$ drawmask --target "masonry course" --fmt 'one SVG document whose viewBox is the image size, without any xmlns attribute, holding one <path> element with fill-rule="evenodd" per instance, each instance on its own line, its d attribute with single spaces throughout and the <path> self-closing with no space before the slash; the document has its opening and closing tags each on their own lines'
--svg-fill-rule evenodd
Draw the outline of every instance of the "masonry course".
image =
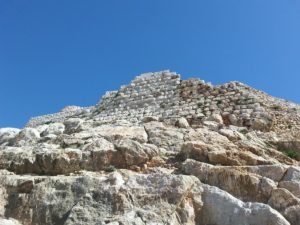
<svg viewBox="0 0 300 225">
<path fill-rule="evenodd" d="M 111 122 L 117 120 L 127 120 L 136 123 L 140 122 L 144 117 L 153 116 L 160 118 L 171 118 L 184 117 L 190 120 L 204 119 L 213 114 L 219 114 L 224 118 L 234 118 L 234 125 L 245 126 L 251 127 L 256 121 L 270 119 L 261 103 L 261 99 L 251 92 L 249 87 L 239 82 L 232 82 L 216 86 L 197 78 L 193 78 L 186 80 L 181 80 L 179 74 L 167 70 L 158 72 L 141 74 L 134 79 L 130 84 L 122 86 L 118 91 L 110 91 L 105 94 L 96 106 L 88 107 L 68 107 L 64 110 L 58 113 L 32 118 L 28 123 L 26 127 L 34 127 L 42 124 L 56 122 L 61 122 L 67 118 L 74 117 L 80 117 L 81 114 L 92 114 L 94 120 L 105 122 Z"/>
</svg>

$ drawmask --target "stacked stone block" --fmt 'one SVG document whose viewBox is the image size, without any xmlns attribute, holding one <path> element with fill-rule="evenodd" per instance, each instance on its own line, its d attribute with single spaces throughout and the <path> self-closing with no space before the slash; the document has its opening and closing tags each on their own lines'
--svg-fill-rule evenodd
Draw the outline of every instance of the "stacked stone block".
<svg viewBox="0 0 300 225">
<path fill-rule="evenodd" d="M 27 122 L 26 127 L 35 127 L 43 124 L 47 124 L 57 122 L 62 122 L 67 118 L 73 117 L 77 117 L 83 114 L 83 113 L 87 113 L 94 110 L 95 107 L 94 106 L 90 107 L 85 107 L 71 106 L 67 106 L 60 112 L 46 115 L 34 117 L 30 119 L 28 123 Z"/>
<path fill-rule="evenodd" d="M 163 71 L 156 73 L 151 73 L 143 74 L 137 77 L 127 86 L 122 86 L 120 90 L 115 95 L 110 97 L 110 100 L 106 97 L 101 101 L 95 114 L 98 120 L 113 120 L 117 119 L 136 120 L 138 121 L 147 116 L 153 116 L 166 117 L 174 114 L 171 107 L 180 100 L 180 89 L 178 88 L 180 85 L 180 77 L 176 73 L 172 73 L 168 71 Z"/>
<path fill-rule="evenodd" d="M 93 108 L 87 108 L 90 112 L 90 117 L 97 121 L 104 122 L 112 122 L 118 120 L 126 120 L 137 123 L 145 117 L 152 116 L 163 118 L 170 118 L 185 117 L 189 119 L 201 119 L 209 116 L 212 114 L 220 114 L 224 118 L 235 118 L 235 125 L 246 126 L 250 126 L 253 121 L 265 116 L 264 110 L 258 97 L 251 92 L 251 88 L 239 82 L 232 82 L 222 85 L 214 86 L 199 79 L 180 80 L 180 75 L 169 71 L 162 71 L 160 72 L 143 74 L 137 77 L 128 85 L 123 86 L 117 91 L 108 92 L 104 95 L 99 103 Z M 88 111 L 81 108 L 44 116 L 31 119 L 27 126 L 35 126 L 46 122 L 58 122 L 70 117 L 80 116 L 80 114 Z"/>
</svg>

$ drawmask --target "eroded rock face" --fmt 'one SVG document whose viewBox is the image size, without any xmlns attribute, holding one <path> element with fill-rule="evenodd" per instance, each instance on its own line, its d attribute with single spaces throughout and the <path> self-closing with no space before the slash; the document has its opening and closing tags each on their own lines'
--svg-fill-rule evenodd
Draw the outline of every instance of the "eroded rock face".
<svg viewBox="0 0 300 225">
<path fill-rule="evenodd" d="M 268 96 L 238 82 L 234 82 L 216 87 L 197 79 L 181 81 L 179 76 L 168 71 L 146 74 L 138 77 L 130 85 L 124 86 L 117 92 L 108 92 L 96 106 L 86 108 L 68 107 L 59 113 L 40 117 L 31 120 L 26 128 L 21 129 L 9 128 L 0 128 L 0 224 L 9 225 L 69 225 L 86 224 L 109 225 L 167 225 L 300 225 L 300 169 L 298 161 L 300 130 L 297 126 L 300 122 L 300 107 Z"/>
<path fill-rule="evenodd" d="M 286 225 L 290 224 L 283 216 L 269 206 L 263 204 L 257 203 L 244 203 L 232 197 L 232 196 L 225 192 L 220 191 L 218 188 L 209 186 L 204 186 L 203 203 L 209 207 L 203 207 L 200 216 L 204 220 L 199 224 L 223 224 L 221 225 L 246 224 L 248 225 L 253 224 L 271 224 Z"/>
<path fill-rule="evenodd" d="M 201 200 L 202 189 L 198 180 L 192 177 L 166 174 L 152 174 L 146 175 L 132 174 L 128 171 L 122 171 L 122 173 L 115 172 L 107 175 L 90 173 L 75 177 L 44 177 L 40 178 L 36 177 L 27 180 L 20 177 L 13 177 L 18 181 L 15 183 L 10 183 L 11 176 L 7 176 L 3 182 L 8 186 L 13 187 L 19 190 L 24 183 L 29 182 L 35 186 L 25 192 L 21 190 L 8 196 L 7 200 L 11 207 L 6 211 L 6 216 L 12 216 L 24 222 L 22 224 L 76 224 L 80 223 L 91 224 L 107 224 L 111 223 L 122 224 L 142 224 L 146 222 L 162 224 L 166 223 L 177 224 L 191 224 L 195 218 L 195 214 L 201 210 L 203 204 Z M 23 195 L 23 201 L 14 201 L 14 198 L 18 199 Z M 35 198 L 39 195 L 39 199 Z"/>
<path fill-rule="evenodd" d="M 113 141 L 119 139 L 129 138 L 137 141 L 141 143 L 146 143 L 148 140 L 148 136 L 144 128 L 140 126 L 107 126 L 106 125 L 95 128 L 95 132 L 99 135 L 105 138 L 110 141 Z"/>
<path fill-rule="evenodd" d="M 20 131 L 20 129 L 14 128 L 0 128 L 0 145 L 3 144 L 8 144 L 11 139 L 15 138 L 15 137 Z"/>
<path fill-rule="evenodd" d="M 89 224 L 180 224 L 225 224 L 239 225 L 241 220 L 246 224 L 275 224 L 282 225 L 289 224 L 280 214 L 267 205 L 256 203 L 251 204 L 242 202 L 222 190 L 202 184 L 197 178 L 190 176 L 176 175 L 159 173 L 149 174 L 138 174 L 124 170 L 120 172 L 114 172 L 107 175 L 92 173 L 86 173 L 76 176 L 47 177 L 6 175 L 0 178 L 8 192 L 6 200 L 8 206 L 4 216 L 16 218 L 24 224 L 78 224 L 82 223 Z"/>
<path fill-rule="evenodd" d="M 59 135 L 64 133 L 65 129 L 65 125 L 61 123 L 53 123 L 49 125 L 50 126 L 45 127 L 41 133 L 41 137 L 42 136 Z"/>
<path fill-rule="evenodd" d="M 25 128 L 19 132 L 14 138 L 10 140 L 10 145 L 21 147 L 21 146 L 30 145 L 36 143 L 40 138 L 40 134 L 37 129 L 33 128 Z"/>
<path fill-rule="evenodd" d="M 297 177 L 297 172 L 299 168 L 278 165 L 262 166 L 244 166 L 240 167 L 236 166 L 212 166 L 212 165 L 188 159 L 182 164 L 182 169 L 185 174 L 193 175 L 199 178 L 200 181 L 209 185 L 218 187 L 226 191 L 242 200 L 249 202 L 258 202 L 270 205 L 273 209 L 277 210 L 292 224 L 298 224 L 300 201 L 299 197 L 297 197 L 298 192 L 297 188 L 288 188 L 291 186 L 282 187 L 286 183 L 281 184 L 284 180 L 288 180 L 296 186 L 299 184 L 299 180 L 293 178 Z"/>
<path fill-rule="evenodd" d="M 19 225 L 21 224 L 17 221 L 13 219 L 1 219 L 0 217 L 0 224 L 3 225 Z"/>
<path fill-rule="evenodd" d="M 182 132 L 184 132 L 172 127 L 167 127 L 161 122 L 157 122 L 153 121 L 155 122 L 150 122 L 145 124 L 145 129 L 148 135 L 149 143 L 153 144 L 159 147 L 167 149 L 173 151 L 178 152 L 180 149 L 183 142 L 183 138 L 184 136 Z"/>
</svg>

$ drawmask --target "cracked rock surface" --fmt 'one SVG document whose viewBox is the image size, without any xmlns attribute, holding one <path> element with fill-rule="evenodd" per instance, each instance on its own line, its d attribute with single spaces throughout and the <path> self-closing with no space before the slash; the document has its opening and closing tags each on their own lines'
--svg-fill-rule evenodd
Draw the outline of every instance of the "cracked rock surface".
<svg viewBox="0 0 300 225">
<path fill-rule="evenodd" d="M 73 225 L 82 224 L 105 225 L 244 225 L 300 225 L 300 202 L 299 129 L 296 125 L 300 118 L 300 106 L 277 99 L 238 83 L 232 83 L 219 87 L 214 87 L 199 81 L 177 81 L 178 76 L 168 72 L 162 72 L 143 75 L 135 79 L 130 85 L 121 88 L 119 92 L 108 92 L 97 105 L 89 108 L 67 107 L 60 114 L 34 118 L 26 128 L 0 128 L 0 225 Z M 176 105 L 167 103 L 158 93 L 162 89 L 153 88 L 154 83 L 166 82 L 162 88 L 173 92 Z M 197 107 L 192 104 L 195 99 L 200 102 L 202 98 L 211 100 L 202 112 L 197 113 Z M 229 105 L 229 100 L 239 104 L 242 98 L 248 102 L 247 108 L 237 105 Z M 117 108 L 125 102 L 126 93 L 133 101 L 127 101 L 128 107 L 118 111 Z M 138 98 L 140 87 L 144 87 L 149 98 Z M 165 114 L 155 114 L 160 100 Z M 228 108 L 236 107 L 242 114 L 229 113 Z M 257 103 L 244 99 L 245 96 L 252 96 Z M 219 104 L 219 109 L 213 107 L 214 97 Z M 181 88 L 178 97 L 174 91 L 177 86 Z M 258 107 L 257 111 L 251 111 L 250 107 Z M 119 113 L 121 117 L 115 118 L 113 113 Z M 104 119 L 105 109 L 109 115 Z M 186 114 L 176 108 L 182 108 Z M 256 112 L 262 113 L 258 118 Z"/>
</svg>

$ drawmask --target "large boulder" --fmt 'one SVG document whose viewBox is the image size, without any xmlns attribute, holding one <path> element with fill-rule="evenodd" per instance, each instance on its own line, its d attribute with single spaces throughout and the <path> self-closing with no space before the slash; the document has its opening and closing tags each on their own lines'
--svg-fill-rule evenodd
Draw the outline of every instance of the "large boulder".
<svg viewBox="0 0 300 225">
<path fill-rule="evenodd" d="M 118 140 L 123 139 L 130 139 L 135 140 L 141 143 L 146 143 L 148 140 L 148 136 L 143 126 L 125 126 L 117 125 L 115 126 L 103 125 L 98 127 L 97 127 L 91 131 L 105 138 L 110 141 Z"/>
<path fill-rule="evenodd" d="M 273 125 L 274 121 L 274 117 L 271 115 L 264 113 L 265 114 L 261 114 L 260 117 L 252 118 L 250 123 L 250 127 L 255 130 L 265 131 L 269 131 Z"/>
<path fill-rule="evenodd" d="M 15 146 L 19 146 L 19 147 L 27 145 L 31 145 L 37 142 L 40 138 L 40 133 L 34 128 L 25 128 L 19 132 L 14 138 L 10 140 L 10 145 Z"/>
<path fill-rule="evenodd" d="M 284 188 L 288 190 L 292 193 L 297 197 L 300 198 L 300 167 L 297 167 L 293 166 L 288 169 L 285 175 L 281 181 L 280 181 L 278 186 L 282 188 Z"/>
<path fill-rule="evenodd" d="M 164 148 L 167 150 L 178 152 L 180 151 L 184 136 L 182 132 L 179 130 L 172 127 L 165 126 L 162 122 L 158 122 L 154 121 L 145 124 L 145 128 L 147 132 L 149 141 L 150 143 L 162 148 Z"/>
<path fill-rule="evenodd" d="M 66 134 L 70 134 L 81 131 L 82 127 L 81 127 L 84 121 L 82 119 L 78 118 L 70 118 L 65 121 L 64 122 L 65 129 L 64 131 Z"/>
<path fill-rule="evenodd" d="M 273 209 L 269 206 L 261 203 L 245 203 L 235 198 L 231 195 L 215 187 L 203 185 L 203 193 L 202 197 L 203 205 L 202 209 L 200 212 L 199 218 L 201 218 L 200 225 L 214 224 L 215 225 L 240 225 L 241 223 L 244 225 L 251 225 L 255 224 L 266 225 L 291 225 L 280 213 Z"/>
<path fill-rule="evenodd" d="M 112 143 L 101 137 L 95 139 L 83 147 L 83 154 L 85 159 L 86 169 L 94 170 L 95 171 L 102 170 L 110 166 L 112 162 L 112 160 L 116 158 L 117 157 L 122 157 L 116 153 L 118 153 L 118 152 Z"/>
<path fill-rule="evenodd" d="M 267 204 L 280 213 L 293 225 L 298 225 L 298 219 L 300 215 L 300 199 L 298 198 L 286 188 L 278 188 L 276 181 L 281 180 L 283 175 L 289 170 L 293 170 L 293 166 L 289 169 L 284 169 L 277 165 L 263 166 L 247 166 L 243 167 L 231 166 L 214 166 L 209 164 L 198 162 L 194 160 L 186 160 L 182 165 L 182 169 L 183 173 L 196 176 L 201 182 L 220 188 L 228 193 L 229 193 L 241 200 L 248 202 L 258 202 Z M 277 173 L 279 172 L 278 176 L 274 174 Z M 256 174 L 260 172 L 260 175 Z"/>
<path fill-rule="evenodd" d="M 180 158 L 184 160 L 188 158 L 197 160 L 203 162 L 207 162 L 212 164 L 227 165 L 225 166 L 236 165 L 253 165 L 266 164 L 268 163 L 263 157 L 256 155 L 249 151 L 242 151 L 237 148 L 237 146 L 232 146 L 232 148 L 227 148 L 230 146 L 224 145 L 208 144 L 202 141 L 187 141 L 182 144 L 181 150 L 179 154 Z"/>
<path fill-rule="evenodd" d="M 223 124 L 223 119 L 221 115 L 219 114 L 213 114 L 209 116 L 204 120 L 209 121 L 213 121 L 218 123 L 219 124 Z"/>
<path fill-rule="evenodd" d="M 0 128 L 0 145 L 4 144 L 8 144 L 12 138 L 13 139 L 20 131 L 20 129 L 14 128 Z"/>
<path fill-rule="evenodd" d="M 180 118 L 177 120 L 175 125 L 179 127 L 180 128 L 189 128 L 190 126 L 186 118 L 180 117 L 182 118 Z"/>
<path fill-rule="evenodd" d="M 16 220 L 12 219 L 8 219 L 0 218 L 0 224 L 3 225 L 22 225 Z"/>
<path fill-rule="evenodd" d="M 51 123 L 41 134 L 41 136 L 55 135 L 59 135 L 64 133 L 65 127 L 65 125 L 61 123 Z"/>
<path fill-rule="evenodd" d="M 117 150 L 119 154 L 114 157 L 113 162 L 118 165 L 125 166 L 140 165 L 147 162 L 148 161 L 156 155 L 158 155 L 158 150 L 156 146 L 148 144 L 141 144 L 138 142 L 133 140 L 127 139 L 122 139 L 124 140 L 119 140 L 115 145 Z"/>
<path fill-rule="evenodd" d="M 268 178 L 259 176 L 255 174 L 244 171 L 240 171 L 238 167 L 222 166 L 213 166 L 209 164 L 199 162 L 192 160 L 186 160 L 182 166 L 183 172 L 186 174 L 193 175 L 199 178 L 201 182 L 214 186 L 218 187 L 222 189 L 244 201 L 259 202 L 267 203 L 271 195 L 272 190 L 276 189 L 277 187 L 276 183 L 272 180 Z"/>
</svg>

